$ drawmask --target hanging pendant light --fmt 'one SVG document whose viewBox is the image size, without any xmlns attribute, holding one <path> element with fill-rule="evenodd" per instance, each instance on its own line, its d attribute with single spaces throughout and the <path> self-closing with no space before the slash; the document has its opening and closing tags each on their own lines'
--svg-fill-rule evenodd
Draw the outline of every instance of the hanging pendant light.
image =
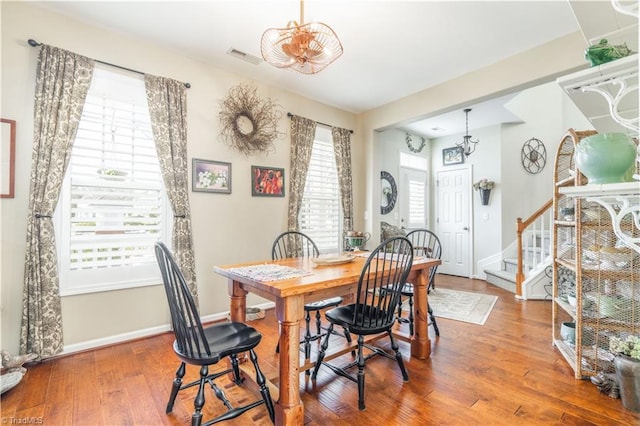
<svg viewBox="0 0 640 426">
<path fill-rule="evenodd" d="M 343 54 L 343 48 L 335 32 L 328 25 L 318 22 L 304 24 L 304 0 L 300 0 L 300 22 L 289 21 L 286 28 L 269 28 L 263 34 L 261 40 L 261 53 L 264 60 L 275 67 L 282 68 L 290 68 L 304 74 L 315 74 L 322 70 Z"/>
<path fill-rule="evenodd" d="M 471 110 L 472 109 L 468 108 L 463 110 L 466 115 L 466 133 L 464 137 L 463 136 L 463 141 L 457 143 L 456 145 L 462 147 L 464 155 L 467 157 L 475 151 L 476 145 L 479 141 L 477 140 L 473 141 L 468 133 L 468 115 Z"/>
</svg>

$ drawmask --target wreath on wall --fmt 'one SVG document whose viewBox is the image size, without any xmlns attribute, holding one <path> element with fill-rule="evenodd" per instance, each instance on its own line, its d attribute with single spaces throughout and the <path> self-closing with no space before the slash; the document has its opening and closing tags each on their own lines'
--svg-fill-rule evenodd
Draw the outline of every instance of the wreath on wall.
<svg viewBox="0 0 640 426">
<path fill-rule="evenodd" d="M 417 146 L 413 144 L 413 140 L 410 134 L 406 132 L 406 136 L 405 140 L 408 147 L 410 151 L 414 153 L 420 153 L 425 146 L 426 142 L 425 137 L 421 137 L 421 143 Z"/>
<path fill-rule="evenodd" d="M 246 155 L 256 152 L 267 152 L 273 150 L 273 141 L 285 134 L 277 129 L 278 123 L 282 116 L 279 106 L 270 99 L 262 99 L 257 94 L 257 89 L 243 84 L 239 84 L 229 90 L 227 97 L 220 102 L 221 109 L 219 116 L 221 129 L 219 137 L 227 145 Z"/>
</svg>

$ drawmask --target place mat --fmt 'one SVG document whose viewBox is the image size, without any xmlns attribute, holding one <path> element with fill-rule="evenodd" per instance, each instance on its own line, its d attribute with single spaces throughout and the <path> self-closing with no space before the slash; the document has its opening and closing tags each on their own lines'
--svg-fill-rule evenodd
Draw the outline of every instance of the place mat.
<svg viewBox="0 0 640 426">
<path fill-rule="evenodd" d="M 259 265 L 253 265 L 226 269 L 228 272 L 245 277 L 258 281 L 265 282 L 290 279 L 312 275 L 312 273 L 307 271 L 281 265 L 273 264 L 261 264 Z"/>
</svg>

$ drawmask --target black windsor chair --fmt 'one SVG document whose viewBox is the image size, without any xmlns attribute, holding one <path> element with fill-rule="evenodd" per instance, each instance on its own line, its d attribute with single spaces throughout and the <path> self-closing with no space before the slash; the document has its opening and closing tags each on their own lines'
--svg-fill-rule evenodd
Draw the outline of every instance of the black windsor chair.
<svg viewBox="0 0 640 426">
<path fill-rule="evenodd" d="M 435 259 L 441 259 L 441 244 L 439 239 L 433 232 L 426 229 L 417 229 L 409 232 L 405 237 L 411 241 L 414 251 L 414 257 L 422 256 Z M 413 335 L 414 329 L 414 316 L 413 305 L 414 289 L 412 283 L 406 283 L 403 287 L 401 292 L 402 296 L 407 297 L 409 306 L 407 319 L 402 316 L 402 302 L 398 308 L 398 321 L 409 324 L 410 335 Z M 437 266 L 432 266 L 429 272 L 429 281 L 427 287 L 428 294 L 435 287 L 435 275 L 437 270 Z M 430 324 L 433 325 L 436 336 L 440 336 L 439 329 L 432 309 L 429 304 L 427 306 L 430 319 Z"/>
<path fill-rule="evenodd" d="M 177 370 L 166 409 L 167 414 L 172 412 L 175 400 L 179 391 L 198 385 L 198 390 L 194 400 L 195 411 L 192 416 L 192 426 L 202 425 L 202 409 L 205 403 L 205 383 L 210 385 L 216 397 L 221 400 L 227 409 L 225 413 L 204 423 L 208 425 L 235 418 L 249 410 L 262 404 L 266 406 L 270 419 L 274 422 L 274 406 L 263 374 L 260 369 L 254 348 L 260 343 L 262 336 L 257 330 L 243 323 L 235 322 L 222 322 L 203 328 L 195 303 L 180 269 L 167 247 L 161 242 L 156 242 L 155 247 L 155 255 L 160 268 L 170 310 L 172 325 L 175 338 L 173 349 L 181 363 Z M 256 379 L 262 398 L 246 405 L 234 408 L 222 390 L 213 382 L 218 378 L 233 372 L 234 381 L 238 386 L 243 380 L 239 369 L 238 354 L 248 352 L 256 373 Z M 186 364 L 200 366 L 200 379 L 186 384 L 182 383 L 186 370 Z M 209 366 L 215 364 L 228 356 L 232 367 L 209 375 Z"/>
<path fill-rule="evenodd" d="M 364 265 L 359 279 L 356 299 L 355 303 L 336 307 L 324 313 L 329 323 L 329 331 L 323 341 L 311 378 L 315 380 L 321 365 L 327 366 L 334 372 L 357 383 L 358 390 L 359 410 L 365 410 L 365 362 L 373 356 L 380 355 L 396 360 L 401 371 L 404 382 L 409 380 L 399 348 L 393 337 L 391 330 L 396 320 L 396 310 L 400 302 L 400 292 L 412 267 L 413 251 L 410 241 L 404 237 L 394 237 L 385 241 L 372 251 Z M 358 335 L 358 348 L 355 360 L 342 368 L 323 362 L 329 342 L 329 336 L 335 324 L 344 327 L 351 333 Z M 388 334 L 394 355 L 388 353 L 382 349 L 365 343 L 364 336 L 383 333 Z M 357 365 L 358 369 L 356 378 L 347 371 Z M 363 351 L 365 347 L 373 352 L 365 356 Z"/>
<path fill-rule="evenodd" d="M 314 242 L 310 237 L 303 233 L 298 231 L 288 231 L 279 235 L 275 240 L 272 247 L 272 259 L 275 260 L 284 258 L 301 257 L 315 257 L 319 256 L 319 250 Z M 318 340 L 325 335 L 321 323 L 321 316 L 320 311 L 331 307 L 339 306 L 343 301 L 342 297 L 335 297 L 308 303 L 304 305 L 306 327 L 304 338 L 299 344 L 304 344 L 305 359 L 310 359 L 311 349 L 311 342 Z M 316 334 L 311 334 L 311 312 L 315 312 Z M 345 328 L 344 336 L 348 342 L 351 342 L 351 337 Z M 279 353 L 279 343 L 275 351 Z M 308 369 L 305 374 L 310 374 Z"/>
</svg>

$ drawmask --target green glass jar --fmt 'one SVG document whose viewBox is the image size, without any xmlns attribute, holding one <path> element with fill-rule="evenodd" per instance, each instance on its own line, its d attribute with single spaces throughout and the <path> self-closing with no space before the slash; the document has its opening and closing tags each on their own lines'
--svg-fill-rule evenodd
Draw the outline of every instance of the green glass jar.
<svg viewBox="0 0 640 426">
<path fill-rule="evenodd" d="M 623 133 L 603 133 L 583 138 L 575 147 L 575 161 L 578 168 L 588 179 L 588 184 L 601 184 L 627 182 L 633 181 L 637 152 L 636 144 Z"/>
</svg>

